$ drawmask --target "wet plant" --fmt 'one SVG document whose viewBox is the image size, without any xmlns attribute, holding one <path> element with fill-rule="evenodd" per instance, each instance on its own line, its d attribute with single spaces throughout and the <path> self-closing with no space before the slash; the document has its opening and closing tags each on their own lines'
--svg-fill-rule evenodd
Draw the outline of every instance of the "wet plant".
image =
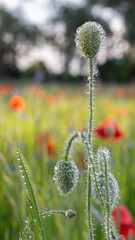
<svg viewBox="0 0 135 240">
<path fill-rule="evenodd" d="M 88 89 L 89 101 L 89 116 L 88 131 L 73 133 L 66 146 L 64 153 L 63 159 L 56 164 L 53 178 L 60 195 L 66 196 L 72 192 L 77 185 L 79 178 L 79 171 L 74 161 L 73 160 L 72 153 L 75 143 L 79 141 L 84 146 L 85 152 L 85 163 L 87 167 L 86 204 L 86 213 L 88 230 L 87 239 L 92 240 L 96 239 L 95 232 L 95 228 L 92 213 L 92 204 L 95 202 L 100 205 L 101 213 L 103 217 L 102 225 L 104 232 L 104 239 L 108 240 L 117 239 L 115 240 L 122 239 L 118 234 L 113 223 L 111 212 L 113 208 L 117 203 L 119 198 L 119 190 L 117 181 L 111 172 L 110 167 L 111 158 L 109 150 L 106 148 L 101 147 L 96 152 L 93 145 L 93 115 L 94 111 L 93 102 L 94 80 L 95 68 L 95 58 L 98 53 L 103 47 L 105 37 L 105 33 L 101 25 L 95 22 L 87 22 L 77 29 L 75 41 L 81 55 L 87 58 L 89 63 Z M 30 208 L 32 220 L 26 227 L 23 233 L 20 234 L 20 239 L 30 239 L 34 234 L 34 239 L 41 239 L 46 240 L 45 230 L 42 224 L 42 217 L 56 213 L 61 214 L 70 218 L 76 216 L 76 213 L 72 210 L 56 210 L 39 212 L 38 208 L 30 180 L 24 162 L 20 153 L 18 151 L 18 159 L 20 163 L 20 167 L 24 180 L 28 194 Z"/>
</svg>

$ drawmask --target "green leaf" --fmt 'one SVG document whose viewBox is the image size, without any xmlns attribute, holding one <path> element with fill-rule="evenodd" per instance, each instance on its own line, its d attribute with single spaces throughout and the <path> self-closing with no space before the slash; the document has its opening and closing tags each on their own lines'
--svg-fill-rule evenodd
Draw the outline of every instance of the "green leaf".
<svg viewBox="0 0 135 240">
<path fill-rule="evenodd" d="M 24 182 L 26 186 L 27 191 L 30 203 L 30 210 L 32 210 L 32 217 L 34 221 L 37 226 L 38 230 L 38 234 L 39 234 L 41 240 L 46 240 L 46 238 L 42 223 L 40 217 L 37 204 L 36 201 L 36 200 L 32 186 L 30 180 L 27 169 L 26 169 L 24 161 L 22 157 L 19 152 L 20 151 L 17 151 L 18 159 L 20 163 L 20 171 L 22 175 L 24 178 Z"/>
</svg>

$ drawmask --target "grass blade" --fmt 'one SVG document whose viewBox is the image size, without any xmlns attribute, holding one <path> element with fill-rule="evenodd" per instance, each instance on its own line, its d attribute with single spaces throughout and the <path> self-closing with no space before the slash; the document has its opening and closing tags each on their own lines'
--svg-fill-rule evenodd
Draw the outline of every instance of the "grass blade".
<svg viewBox="0 0 135 240">
<path fill-rule="evenodd" d="M 42 223 L 40 217 L 39 213 L 38 208 L 35 197 L 31 183 L 29 177 L 27 170 L 25 166 L 24 160 L 23 159 L 19 152 L 20 151 L 17 151 L 18 159 L 20 163 L 20 170 L 24 178 L 24 182 L 25 182 L 28 195 L 30 202 L 30 207 L 33 213 L 32 215 L 32 219 L 34 216 L 34 221 L 36 224 L 38 228 L 38 232 L 41 240 L 47 240 L 45 234 Z"/>
</svg>

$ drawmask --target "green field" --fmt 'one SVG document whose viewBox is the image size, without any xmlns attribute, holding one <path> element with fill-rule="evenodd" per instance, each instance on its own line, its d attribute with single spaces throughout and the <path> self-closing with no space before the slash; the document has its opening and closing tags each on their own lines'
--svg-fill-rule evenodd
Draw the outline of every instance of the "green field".
<svg viewBox="0 0 135 240">
<path fill-rule="evenodd" d="M 63 216 L 57 214 L 44 218 L 43 222 L 48 240 L 84 240 L 87 233 L 87 229 L 85 217 L 85 196 L 86 174 L 86 167 L 83 162 L 84 157 L 82 148 L 78 144 L 73 154 L 73 157 L 77 164 L 80 170 L 80 178 L 79 183 L 76 189 L 72 194 L 65 198 L 59 195 L 54 183 L 53 178 L 55 164 L 62 159 L 63 151 L 67 141 L 73 131 L 81 131 L 87 128 L 89 112 L 88 111 L 88 97 L 85 86 L 54 85 L 34 86 L 12 86 L 8 91 L 0 89 L 0 186 L 0 240 L 14 240 L 19 239 L 19 233 L 23 228 L 25 224 L 25 220 L 28 220 L 30 216 L 25 188 L 19 169 L 16 151 L 19 148 L 24 158 L 34 190 L 40 210 L 65 209 L 72 209 L 77 212 L 77 216 L 72 219 L 68 219 Z M 120 199 L 119 203 L 124 203 L 127 207 L 135 219 L 135 119 L 135 86 L 125 86 L 121 88 L 110 86 L 97 86 L 95 92 L 96 96 L 94 102 L 95 116 L 94 125 L 95 128 L 102 124 L 105 119 L 115 119 L 115 120 L 123 133 L 123 137 L 119 140 L 111 138 L 101 139 L 97 135 L 93 135 L 94 141 L 94 151 L 96 152 L 99 146 L 107 146 L 110 150 L 112 159 L 111 161 L 112 171 L 118 181 L 120 190 Z M 9 101 L 12 95 L 20 95 L 24 97 L 26 106 L 24 111 L 19 111 L 10 106 Z M 97 235 L 97 239 L 102 239 L 102 231 L 99 225 L 99 219 L 96 215 L 95 220 L 97 228 L 95 231 Z M 100 210 L 95 204 L 94 209 Z M 95 216 L 96 211 L 93 210 Z"/>
</svg>

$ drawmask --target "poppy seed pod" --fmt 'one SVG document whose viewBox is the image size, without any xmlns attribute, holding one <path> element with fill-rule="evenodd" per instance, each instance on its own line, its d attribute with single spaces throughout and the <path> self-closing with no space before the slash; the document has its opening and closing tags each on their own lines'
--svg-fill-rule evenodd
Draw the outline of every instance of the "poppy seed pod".
<svg viewBox="0 0 135 240">
<path fill-rule="evenodd" d="M 76 186 L 79 178 L 79 171 L 76 165 L 73 161 L 67 161 L 61 160 L 63 161 L 59 161 L 55 167 L 54 173 L 55 172 L 53 179 L 54 179 L 55 183 L 60 194 L 61 195 L 66 196 L 73 191 L 73 190 Z"/>
<path fill-rule="evenodd" d="M 93 58 L 98 53 L 101 46 L 102 40 L 105 34 L 103 29 L 101 25 L 95 22 L 86 22 L 86 23 L 81 26 L 82 27 L 77 28 L 75 41 L 76 43 L 76 45 L 79 49 L 82 55 L 88 58 Z"/>
</svg>

